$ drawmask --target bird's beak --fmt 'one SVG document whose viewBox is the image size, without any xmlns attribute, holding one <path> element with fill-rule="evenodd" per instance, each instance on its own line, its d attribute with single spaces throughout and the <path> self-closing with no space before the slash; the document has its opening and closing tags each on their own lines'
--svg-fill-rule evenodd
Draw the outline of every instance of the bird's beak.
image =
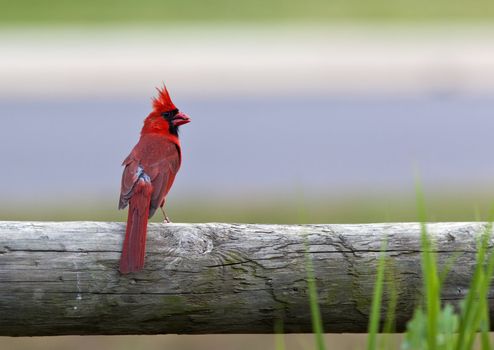
<svg viewBox="0 0 494 350">
<path fill-rule="evenodd" d="M 190 117 L 185 114 L 186 113 L 179 112 L 174 116 L 173 121 L 172 120 L 174 126 L 178 126 L 189 123 L 191 121 Z"/>
</svg>

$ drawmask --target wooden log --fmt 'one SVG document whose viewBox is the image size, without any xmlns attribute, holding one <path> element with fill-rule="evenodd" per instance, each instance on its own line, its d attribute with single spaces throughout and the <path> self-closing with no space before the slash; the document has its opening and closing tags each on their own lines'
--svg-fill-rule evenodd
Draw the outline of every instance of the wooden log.
<svg viewBox="0 0 494 350">
<path fill-rule="evenodd" d="M 306 253 L 313 261 L 325 332 L 366 332 L 378 257 L 383 239 L 387 240 L 387 278 L 385 288 L 393 286 L 398 290 L 397 330 L 402 330 L 421 297 L 420 226 L 416 223 L 341 225 L 270 225 L 213 223 L 205 224 L 149 224 L 145 271 L 128 275 L 119 275 L 118 264 L 125 227 L 123 223 L 89 222 L 0 222 L 0 336 L 155 334 L 272 333 L 275 320 L 282 320 L 284 332 L 311 332 L 311 321 L 307 286 Z M 428 223 L 428 229 L 436 243 L 439 266 L 445 266 L 453 255 L 458 255 L 444 285 L 443 301 L 455 303 L 465 295 L 474 266 L 477 238 L 487 228 L 485 223 Z M 386 292 L 383 303 L 389 298 Z"/>
</svg>

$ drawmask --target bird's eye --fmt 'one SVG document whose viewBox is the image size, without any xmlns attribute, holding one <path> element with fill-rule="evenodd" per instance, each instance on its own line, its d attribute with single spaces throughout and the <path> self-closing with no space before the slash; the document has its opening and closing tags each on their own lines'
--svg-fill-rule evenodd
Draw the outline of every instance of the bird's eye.
<svg viewBox="0 0 494 350">
<path fill-rule="evenodd" d="M 161 115 L 164 117 L 162 118 L 168 119 L 168 120 L 172 118 L 176 115 L 177 115 L 179 111 L 178 109 L 175 109 L 167 112 L 163 112 Z"/>
</svg>

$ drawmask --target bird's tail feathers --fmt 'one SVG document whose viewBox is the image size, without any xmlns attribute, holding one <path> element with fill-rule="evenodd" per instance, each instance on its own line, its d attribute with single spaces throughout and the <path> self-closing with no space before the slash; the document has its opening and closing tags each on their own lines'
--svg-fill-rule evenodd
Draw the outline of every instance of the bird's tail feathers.
<svg viewBox="0 0 494 350">
<path fill-rule="evenodd" d="M 126 233 L 121 256 L 119 269 L 122 274 L 125 274 L 142 270 L 144 266 L 147 227 L 152 189 L 152 184 L 141 177 L 134 186 L 132 198 L 130 198 Z"/>
</svg>

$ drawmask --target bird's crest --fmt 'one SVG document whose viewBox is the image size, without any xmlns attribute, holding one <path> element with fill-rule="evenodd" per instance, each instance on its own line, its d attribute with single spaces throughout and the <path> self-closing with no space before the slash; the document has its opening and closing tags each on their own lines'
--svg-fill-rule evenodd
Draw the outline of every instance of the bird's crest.
<svg viewBox="0 0 494 350">
<path fill-rule="evenodd" d="M 171 100 L 171 99 L 165 85 L 164 84 L 162 89 L 157 88 L 158 94 L 157 98 L 153 98 L 153 106 L 154 110 L 161 113 L 171 111 L 177 109 Z"/>
</svg>

